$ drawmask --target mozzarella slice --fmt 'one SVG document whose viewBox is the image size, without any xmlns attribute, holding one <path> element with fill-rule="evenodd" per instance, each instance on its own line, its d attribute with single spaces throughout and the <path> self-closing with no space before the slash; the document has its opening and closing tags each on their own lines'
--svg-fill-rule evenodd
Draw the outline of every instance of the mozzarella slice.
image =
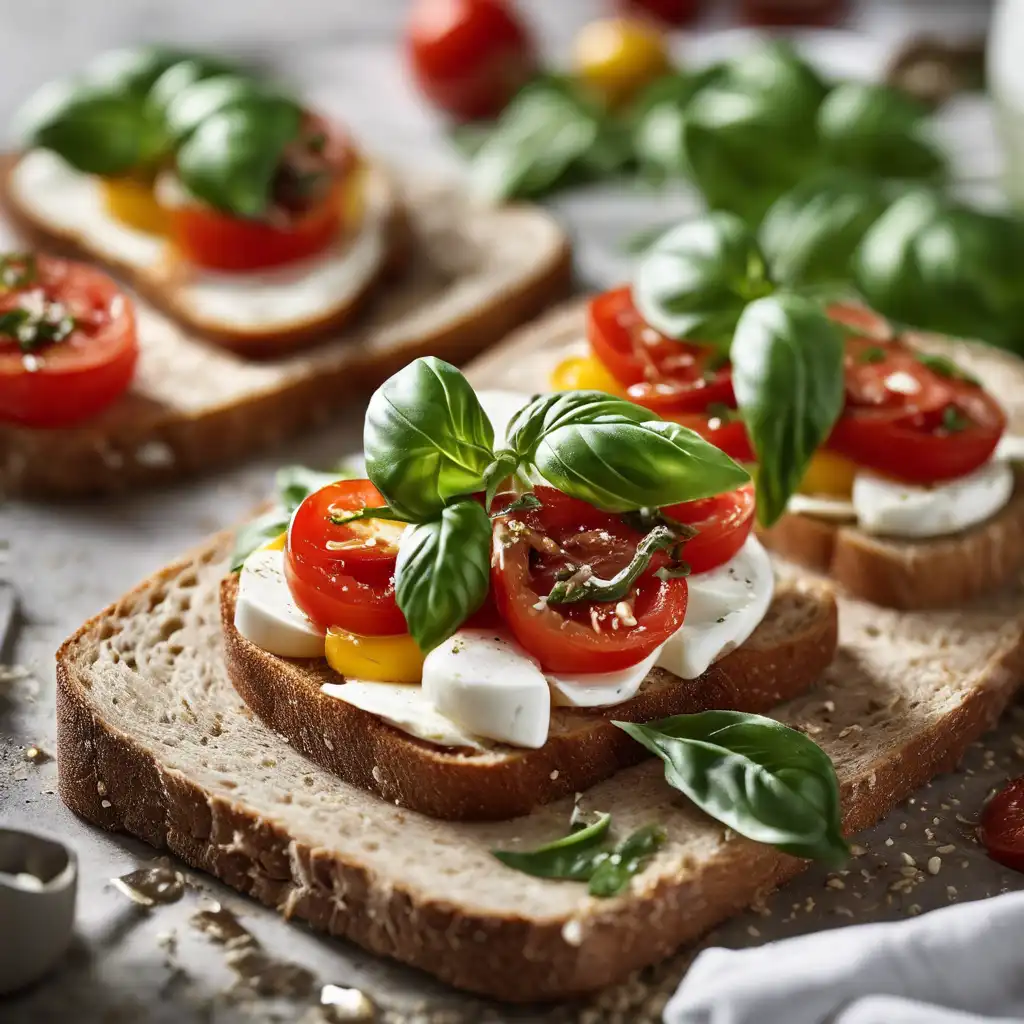
<svg viewBox="0 0 1024 1024">
<path fill-rule="evenodd" d="M 379 717 L 396 728 L 420 739 L 443 746 L 486 749 L 479 737 L 472 735 L 438 712 L 420 686 L 413 684 L 374 682 L 349 680 L 343 683 L 324 683 L 321 688 L 323 693 Z"/>
<path fill-rule="evenodd" d="M 857 512 L 851 500 L 840 498 L 831 498 L 797 493 L 791 496 L 786 507 L 790 514 L 806 515 L 833 520 L 846 521 L 855 521 L 857 517 Z"/>
<path fill-rule="evenodd" d="M 570 675 L 548 675 L 552 702 L 559 706 L 582 707 L 596 707 L 613 706 L 629 700 L 637 694 L 644 680 L 661 655 L 660 647 L 642 661 L 625 669 L 613 672 Z"/>
<path fill-rule="evenodd" d="M 185 281 L 167 281 L 164 286 L 174 291 L 175 305 L 197 323 L 210 328 L 244 333 L 261 334 L 297 327 L 326 318 L 349 305 L 377 274 L 386 254 L 386 222 L 392 201 L 389 187 L 380 173 L 367 173 L 364 218 L 356 237 L 342 236 L 327 250 L 306 260 L 265 271 L 235 274 L 218 273 L 193 267 Z M 8 178 L 8 188 L 14 201 L 47 229 L 70 238 L 99 257 L 128 266 L 156 280 L 163 275 L 170 250 L 165 239 L 128 227 L 107 214 L 97 178 L 77 171 L 52 152 L 32 149 L 19 160 Z"/>
<path fill-rule="evenodd" d="M 689 597 L 684 625 L 665 643 L 656 664 L 683 679 L 697 678 L 714 662 L 745 642 L 763 619 L 771 603 L 774 591 L 774 575 L 768 555 L 758 540 L 751 535 L 737 554 L 726 564 L 707 572 L 688 577 Z"/>
<path fill-rule="evenodd" d="M 857 474 L 853 488 L 853 502 L 860 528 L 870 533 L 905 538 L 927 538 L 956 533 L 990 518 L 1007 504 L 1014 490 L 1014 474 L 1008 463 L 993 460 L 967 476 L 933 487 L 912 486 L 863 472 Z"/>
<path fill-rule="evenodd" d="M 284 553 L 280 550 L 257 550 L 248 556 L 242 567 L 233 623 L 240 634 L 268 653 L 284 657 L 301 658 L 322 657 L 324 653 L 324 634 L 315 627 L 294 602 L 284 574 Z"/>
<path fill-rule="evenodd" d="M 476 392 L 477 396 L 494 429 L 495 434 L 494 449 L 502 447 L 506 444 L 508 426 L 514 415 L 532 400 L 532 396 L 527 393 L 509 390 L 487 389 Z"/>
<path fill-rule="evenodd" d="M 1024 462 L 1024 436 L 1004 435 L 998 443 L 993 459 L 1009 462 Z"/>
<path fill-rule="evenodd" d="M 537 661 L 509 636 L 500 632 L 464 628 L 428 654 L 423 664 L 422 687 L 424 695 L 438 711 L 474 734 L 517 746 L 534 749 L 541 747 L 547 741 L 551 701 L 547 683 Z"/>
</svg>

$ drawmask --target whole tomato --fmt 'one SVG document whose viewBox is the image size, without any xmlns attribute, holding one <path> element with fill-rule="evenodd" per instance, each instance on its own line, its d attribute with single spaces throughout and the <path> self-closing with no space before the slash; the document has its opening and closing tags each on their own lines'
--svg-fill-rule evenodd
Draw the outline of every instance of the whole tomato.
<svg viewBox="0 0 1024 1024">
<path fill-rule="evenodd" d="M 645 12 L 668 24 L 681 25 L 693 21 L 699 15 L 703 0 L 619 0 L 618 7 L 626 13 Z"/>
<path fill-rule="evenodd" d="M 462 121 L 493 117 L 500 112 L 514 93 L 534 74 L 537 66 L 534 45 L 529 33 L 512 8 L 502 0 L 415 0 L 405 36 L 413 75 L 419 87 L 433 104 Z"/>
</svg>

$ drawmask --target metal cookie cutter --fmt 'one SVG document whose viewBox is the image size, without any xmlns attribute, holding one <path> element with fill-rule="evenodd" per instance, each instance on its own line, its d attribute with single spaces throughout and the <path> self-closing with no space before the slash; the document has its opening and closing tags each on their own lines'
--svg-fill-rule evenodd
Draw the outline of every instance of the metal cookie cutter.
<svg viewBox="0 0 1024 1024">
<path fill-rule="evenodd" d="M 0 936 L 0 996 L 36 981 L 55 965 L 68 948 L 72 937 L 77 883 L 77 861 L 74 853 L 60 842 L 26 832 L 0 828 Z"/>
</svg>

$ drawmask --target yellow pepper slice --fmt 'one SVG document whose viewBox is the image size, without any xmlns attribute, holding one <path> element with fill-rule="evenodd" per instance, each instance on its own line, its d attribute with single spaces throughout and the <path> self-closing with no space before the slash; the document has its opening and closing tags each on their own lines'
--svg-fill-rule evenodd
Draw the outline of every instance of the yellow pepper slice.
<svg viewBox="0 0 1024 1024">
<path fill-rule="evenodd" d="M 421 683 L 424 655 L 410 634 L 387 636 L 366 636 L 353 633 L 334 626 L 328 630 L 325 643 L 325 655 L 330 667 L 345 677 L 370 681 L 409 683 Z"/>
<path fill-rule="evenodd" d="M 827 451 L 818 451 L 812 458 L 799 489 L 801 493 L 839 497 L 850 497 L 857 468 L 855 463 L 846 458 Z"/>
<path fill-rule="evenodd" d="M 286 542 L 287 532 L 283 532 L 275 538 L 263 544 L 259 549 L 268 551 L 279 550 L 284 550 Z"/>
<path fill-rule="evenodd" d="M 162 235 L 167 233 L 169 225 L 168 213 L 158 202 L 154 192 L 154 181 L 147 176 L 127 176 L 99 179 L 101 196 L 105 209 L 110 216 L 124 225 L 149 234 Z"/>
<path fill-rule="evenodd" d="M 573 356 L 565 359 L 556 366 L 551 375 L 551 386 L 556 391 L 578 390 L 598 390 L 622 397 L 626 397 L 626 390 L 595 356 Z"/>
</svg>

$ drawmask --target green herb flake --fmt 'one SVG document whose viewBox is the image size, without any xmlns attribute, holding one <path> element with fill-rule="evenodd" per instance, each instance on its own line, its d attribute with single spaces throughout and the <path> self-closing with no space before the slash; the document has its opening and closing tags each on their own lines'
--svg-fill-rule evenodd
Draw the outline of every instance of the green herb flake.
<svg viewBox="0 0 1024 1024">
<path fill-rule="evenodd" d="M 38 278 L 38 270 L 37 259 L 34 253 L 26 252 L 18 252 L 8 254 L 0 258 L 0 293 L 21 290 L 35 283 Z"/>
<path fill-rule="evenodd" d="M 885 349 L 879 346 L 873 346 L 862 351 L 858 357 L 858 362 L 864 364 L 876 364 L 884 362 L 887 358 L 887 354 Z"/>
<path fill-rule="evenodd" d="M 64 341 L 73 333 L 77 322 L 60 302 L 49 302 L 41 298 L 37 308 L 31 309 L 25 306 L 16 307 L 0 314 L 0 335 L 12 338 L 24 354 L 32 353 L 46 345 Z"/>
<path fill-rule="evenodd" d="M 946 407 L 943 412 L 942 423 L 942 428 L 948 433 L 959 433 L 966 429 L 970 424 L 969 418 L 956 406 L 951 404 Z"/>
<path fill-rule="evenodd" d="M 542 503 L 533 492 L 527 492 L 520 495 L 504 508 L 490 515 L 491 521 L 517 512 L 533 510 L 541 507 Z"/>
<path fill-rule="evenodd" d="M 926 368 L 940 376 L 950 379 L 962 381 L 980 387 L 980 381 L 955 363 L 952 359 L 943 355 L 920 352 L 915 354 L 915 359 Z"/>
</svg>

